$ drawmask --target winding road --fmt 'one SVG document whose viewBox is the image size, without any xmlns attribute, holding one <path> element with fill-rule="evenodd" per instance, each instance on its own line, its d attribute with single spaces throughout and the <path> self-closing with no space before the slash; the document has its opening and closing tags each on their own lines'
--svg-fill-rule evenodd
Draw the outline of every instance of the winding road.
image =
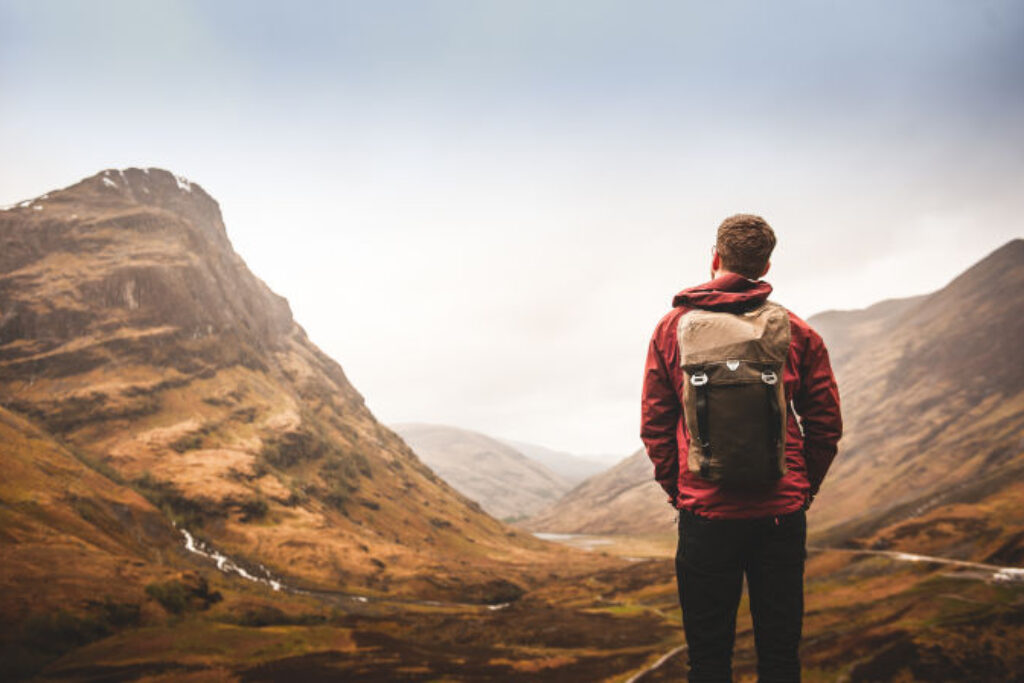
<svg viewBox="0 0 1024 683">
<path fill-rule="evenodd" d="M 813 547 L 808 547 L 808 551 L 823 552 L 833 552 L 853 554 L 882 556 L 899 561 L 922 563 L 929 563 L 980 570 L 991 574 L 991 579 L 998 581 L 1024 581 L 1024 567 L 1013 567 L 931 556 L 895 551 L 866 549 L 856 549 Z"/>
</svg>

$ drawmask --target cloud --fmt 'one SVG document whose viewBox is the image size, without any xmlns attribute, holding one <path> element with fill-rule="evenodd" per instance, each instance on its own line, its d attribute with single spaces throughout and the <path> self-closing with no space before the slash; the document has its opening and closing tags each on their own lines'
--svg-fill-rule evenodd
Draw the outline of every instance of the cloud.
<svg viewBox="0 0 1024 683">
<path fill-rule="evenodd" d="M 715 225 L 738 210 L 764 214 L 781 235 L 771 275 L 778 299 L 803 315 L 932 290 L 1020 231 L 1024 92 L 1022 83 L 1024 8 L 1019 3 L 617 2 L 416 3 L 116 2 L 95 5 L 0 1 L 0 149 L 0 204 L 23 200 L 110 166 L 159 165 L 194 179 L 220 200 L 232 241 L 256 274 L 289 299 L 298 320 L 347 373 L 382 419 L 445 422 L 579 452 L 630 452 L 636 447 L 640 372 L 649 334 L 676 290 L 705 279 Z"/>
</svg>

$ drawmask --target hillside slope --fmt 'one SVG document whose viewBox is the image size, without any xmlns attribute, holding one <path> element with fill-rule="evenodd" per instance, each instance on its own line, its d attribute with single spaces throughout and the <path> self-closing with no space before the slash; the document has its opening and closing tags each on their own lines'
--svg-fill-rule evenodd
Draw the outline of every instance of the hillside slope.
<svg viewBox="0 0 1024 683">
<path fill-rule="evenodd" d="M 344 595 L 334 591 L 273 590 L 266 582 L 247 581 L 216 569 L 181 547 L 182 536 L 157 504 L 119 476 L 15 413 L 0 407 L 0 451 L 4 474 L 0 481 L 0 680 L 395 680 L 415 671 L 415 679 L 530 681 L 541 680 L 600 680 L 610 674 L 621 677 L 656 655 L 678 636 L 677 624 L 648 608 L 649 601 L 671 599 L 667 568 L 656 563 L 626 564 L 593 554 L 560 552 L 542 583 L 517 599 L 507 584 L 476 592 L 469 585 L 457 603 Z M 502 591 L 511 604 L 479 605 Z"/>
<path fill-rule="evenodd" d="M 847 427 L 837 460 L 815 507 L 814 528 L 832 542 L 852 542 L 931 550 L 974 559 L 1024 555 L 1024 514 L 992 512 L 1008 506 L 1024 476 L 1024 364 L 1014 360 L 1019 341 L 1024 337 L 1024 240 L 1017 239 L 1001 247 L 934 294 L 897 304 L 876 322 L 878 333 L 858 335 L 856 315 L 824 314 L 821 328 L 828 344 L 850 349 L 835 361 Z"/>
<path fill-rule="evenodd" d="M 500 519 L 517 519 L 531 514 L 557 499 L 570 488 L 568 482 L 541 464 L 527 457 L 510 446 L 477 432 L 447 426 L 412 423 L 391 426 L 430 468 L 454 488 L 472 500 L 477 501 L 486 512 Z"/>
<path fill-rule="evenodd" d="M 26 416 L 91 461 L 105 467 L 161 505 L 180 523 L 238 558 L 262 563 L 296 584 L 320 588 L 441 595 L 465 593 L 467 585 L 488 585 L 499 577 L 515 581 L 551 554 L 547 545 L 509 530 L 440 480 L 392 432 L 377 423 L 338 365 L 313 345 L 292 318 L 287 302 L 254 277 L 231 247 L 217 204 L 200 186 L 160 169 L 107 170 L 73 185 L 0 212 L 0 404 Z"/>
<path fill-rule="evenodd" d="M 662 489 L 653 479 L 653 468 L 645 453 L 638 451 L 615 466 L 584 481 L 555 503 L 520 525 L 524 528 L 537 532 L 592 534 L 621 534 L 640 535 L 672 532 L 675 513 Z"/>
<path fill-rule="evenodd" d="M 0 441 L 3 445 L 3 476 L 0 481 L 0 546 L 4 550 L 0 569 L 0 620 L 5 631 L 35 611 L 53 611 L 75 603 L 82 595 L 103 596 L 114 603 L 138 602 L 143 585 L 168 572 L 164 561 L 175 554 L 181 536 L 159 510 L 131 488 L 96 471 L 73 452 L 22 417 L 0 407 Z"/>
</svg>

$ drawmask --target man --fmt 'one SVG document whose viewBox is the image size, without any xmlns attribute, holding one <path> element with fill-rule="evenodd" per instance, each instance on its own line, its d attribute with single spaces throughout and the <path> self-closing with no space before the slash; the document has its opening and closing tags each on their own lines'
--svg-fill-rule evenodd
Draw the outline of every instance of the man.
<svg viewBox="0 0 1024 683">
<path fill-rule="evenodd" d="M 649 346 L 643 389 L 641 435 L 654 468 L 654 476 L 679 512 L 676 574 L 689 657 L 689 681 L 730 681 L 736 616 L 746 575 L 760 681 L 799 681 L 806 527 L 805 515 L 833 459 L 842 430 L 837 387 L 822 338 L 797 316 L 767 299 L 773 288 L 761 278 L 768 272 L 776 238 L 768 223 L 757 215 L 734 215 L 720 224 L 711 263 L 712 281 L 677 293 L 671 310 L 657 325 Z M 727 343 L 707 342 L 708 330 L 725 330 L 736 337 Z M 715 384 L 747 372 L 748 380 L 735 380 L 728 391 Z M 744 461 L 754 457 L 756 468 Z"/>
</svg>

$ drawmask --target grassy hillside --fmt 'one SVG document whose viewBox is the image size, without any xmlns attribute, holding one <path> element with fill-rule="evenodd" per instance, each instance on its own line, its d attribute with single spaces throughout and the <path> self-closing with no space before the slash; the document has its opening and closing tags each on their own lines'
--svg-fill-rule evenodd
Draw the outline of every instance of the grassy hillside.
<svg viewBox="0 0 1024 683">
<path fill-rule="evenodd" d="M 262 563 L 298 585 L 443 597 L 465 592 L 467 584 L 488 585 L 499 577 L 523 585 L 535 566 L 548 562 L 551 549 L 500 524 L 435 476 L 391 431 L 377 423 L 338 365 L 316 348 L 291 317 L 287 303 L 252 275 L 230 246 L 216 203 L 197 185 L 156 169 L 105 172 L 0 214 L 0 311 L 0 393 L 6 406 L 30 417 L 76 450 L 155 499 L 172 518 L 241 559 Z"/>
</svg>

